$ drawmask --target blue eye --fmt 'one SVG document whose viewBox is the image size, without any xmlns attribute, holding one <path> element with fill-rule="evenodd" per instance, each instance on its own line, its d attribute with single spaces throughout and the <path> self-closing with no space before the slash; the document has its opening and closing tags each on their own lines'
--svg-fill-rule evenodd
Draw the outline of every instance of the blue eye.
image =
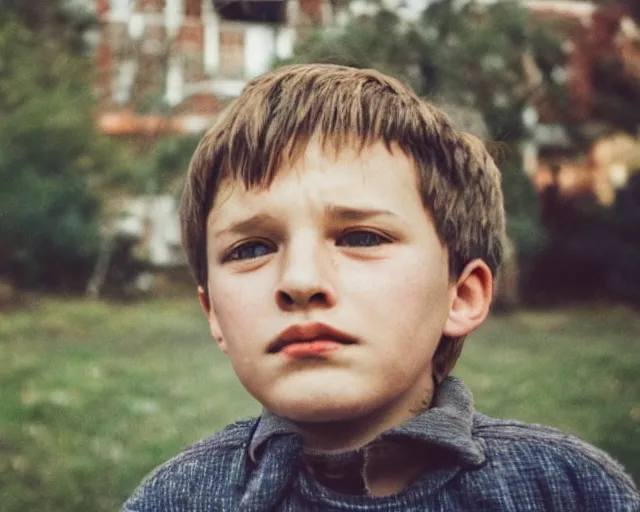
<svg viewBox="0 0 640 512">
<path fill-rule="evenodd" d="M 230 252 L 225 259 L 225 261 L 233 261 L 255 259 L 266 255 L 274 251 L 273 247 L 266 243 L 265 242 L 254 242 L 249 242 L 237 247 Z"/>
<path fill-rule="evenodd" d="M 366 231 L 352 231 L 354 232 L 347 233 L 339 238 L 337 245 L 355 247 L 368 247 L 377 246 L 386 243 L 391 243 L 388 238 L 374 232 Z"/>
</svg>

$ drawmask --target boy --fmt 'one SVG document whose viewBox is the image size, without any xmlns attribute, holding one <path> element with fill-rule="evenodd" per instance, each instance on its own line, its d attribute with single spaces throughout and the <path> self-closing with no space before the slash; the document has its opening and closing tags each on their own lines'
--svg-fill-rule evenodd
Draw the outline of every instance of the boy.
<svg viewBox="0 0 640 512">
<path fill-rule="evenodd" d="M 265 408 L 260 418 L 234 423 L 211 438 L 198 443 L 156 470 L 124 506 L 126 511 L 538 511 L 640 511 L 640 500 L 632 482 L 615 462 L 591 446 L 555 430 L 492 419 L 474 412 L 470 393 L 460 380 L 449 376 L 466 336 L 486 319 L 503 248 L 504 218 L 499 172 L 479 140 L 455 131 L 442 113 L 417 98 L 406 86 L 377 72 L 330 65 L 305 65 L 282 68 L 253 80 L 202 140 L 192 160 L 181 210 L 184 241 L 197 282 L 200 301 L 216 343 L 227 354 L 242 384 Z"/>
</svg>

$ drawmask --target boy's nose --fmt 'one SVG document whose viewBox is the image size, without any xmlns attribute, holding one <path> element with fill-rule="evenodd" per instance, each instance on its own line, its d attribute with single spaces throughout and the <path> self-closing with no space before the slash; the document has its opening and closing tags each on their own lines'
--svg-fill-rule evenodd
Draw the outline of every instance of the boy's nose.
<svg viewBox="0 0 640 512">
<path fill-rule="evenodd" d="M 283 310 L 302 309 L 317 307 L 324 308 L 333 306 L 336 301 L 336 292 L 333 285 L 332 272 L 333 262 L 329 252 L 318 243 L 312 243 L 307 236 L 307 240 L 301 240 L 285 249 L 285 257 L 283 259 L 280 282 L 276 294 L 277 303 Z"/>
</svg>

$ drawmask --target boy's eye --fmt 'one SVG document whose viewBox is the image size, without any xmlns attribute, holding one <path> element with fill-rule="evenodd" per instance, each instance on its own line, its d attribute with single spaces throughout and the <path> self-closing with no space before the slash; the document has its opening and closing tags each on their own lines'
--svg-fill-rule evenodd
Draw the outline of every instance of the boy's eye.
<svg viewBox="0 0 640 512">
<path fill-rule="evenodd" d="M 337 241 L 337 245 L 341 246 L 358 247 L 366 247 L 377 246 L 385 243 L 389 243 L 392 241 L 388 238 L 377 233 L 369 231 L 353 231 L 341 236 Z"/>
<path fill-rule="evenodd" d="M 257 241 L 246 243 L 234 249 L 226 256 L 225 261 L 233 261 L 253 259 L 267 255 L 275 250 L 272 245 L 265 242 Z"/>
</svg>

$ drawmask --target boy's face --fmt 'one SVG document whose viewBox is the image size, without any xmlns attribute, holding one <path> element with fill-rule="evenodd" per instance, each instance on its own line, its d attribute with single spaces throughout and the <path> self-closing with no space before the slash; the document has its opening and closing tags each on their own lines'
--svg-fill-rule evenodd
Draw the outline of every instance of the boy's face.
<svg viewBox="0 0 640 512">
<path fill-rule="evenodd" d="M 447 251 L 440 242 L 429 214 L 423 207 L 412 162 L 397 148 L 390 154 L 380 142 L 360 152 L 343 151 L 335 158 L 322 152 L 318 144 L 312 143 L 299 161 L 290 169 L 283 169 L 268 189 L 247 190 L 240 184 L 223 183 L 208 219 L 208 282 L 210 306 L 205 305 L 211 329 L 246 389 L 270 411 L 299 422 L 351 420 L 370 414 L 382 414 L 391 422 L 409 417 L 428 400 L 432 385 L 432 357 L 442 335 L 450 328 L 456 286 L 449 279 Z"/>
</svg>

